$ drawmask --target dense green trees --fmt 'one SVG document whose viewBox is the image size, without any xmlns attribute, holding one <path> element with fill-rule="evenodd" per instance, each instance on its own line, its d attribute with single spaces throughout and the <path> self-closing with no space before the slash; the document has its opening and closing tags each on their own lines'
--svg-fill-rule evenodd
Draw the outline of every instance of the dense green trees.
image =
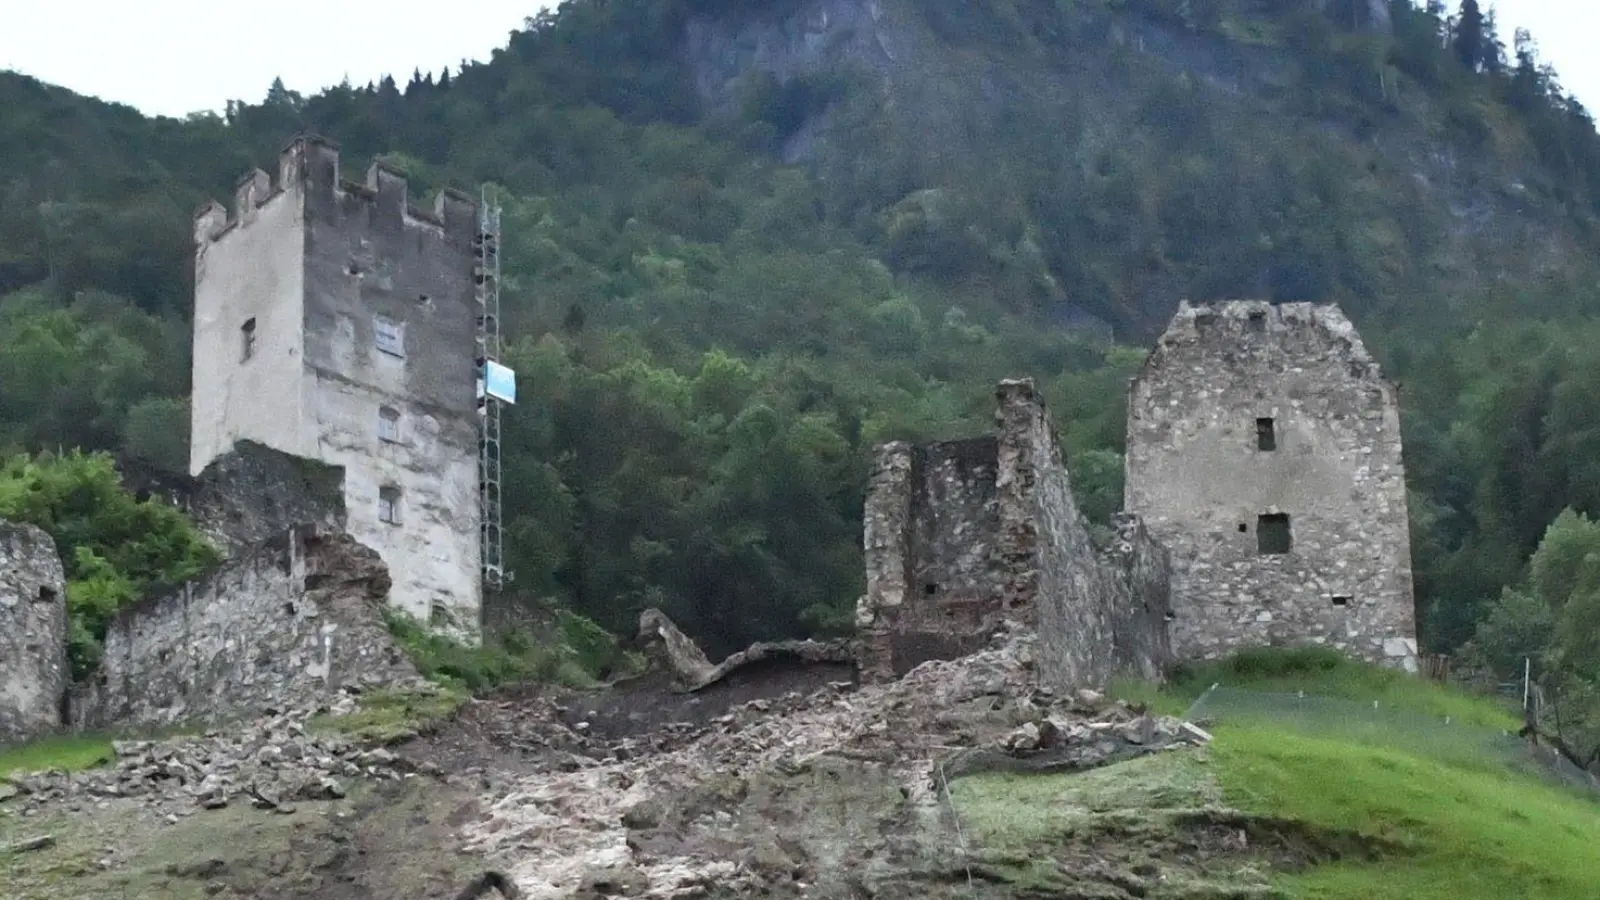
<svg viewBox="0 0 1600 900">
<path fill-rule="evenodd" d="M 985 5 L 904 4 L 890 20 L 915 60 L 891 86 L 848 57 L 819 55 L 816 69 L 786 82 L 751 72 L 718 104 L 706 104 L 679 38 L 691 17 L 781 15 L 793 1 L 572 0 L 528 23 L 489 64 L 301 96 L 275 83 L 260 103 L 233 102 L 224 115 L 154 120 L 10 74 L 0 78 L 0 451 L 102 447 L 180 469 L 187 426 L 188 212 L 306 128 L 340 140 L 348 172 L 379 154 L 407 169 L 416 195 L 448 183 L 496 182 L 506 198 L 506 321 L 525 396 L 507 419 L 508 549 L 519 593 L 557 599 L 613 628 L 627 629 L 641 604 L 660 605 L 719 651 L 758 637 L 841 627 L 860 587 L 859 512 L 870 447 L 883 439 L 953 436 L 985 429 L 994 380 L 1027 373 L 1047 386 L 1086 509 L 1101 520 L 1120 505 L 1123 384 L 1178 296 L 1339 300 L 1404 387 L 1418 581 L 1432 647 L 1448 650 L 1470 636 L 1564 507 L 1600 514 L 1588 399 L 1596 395 L 1594 214 L 1600 207 L 1600 139 L 1524 34 L 1508 59 L 1488 19 L 1392 3 L 1392 34 L 1377 30 L 1370 4 L 1212 0 L 1007 0 Z"/>
</svg>

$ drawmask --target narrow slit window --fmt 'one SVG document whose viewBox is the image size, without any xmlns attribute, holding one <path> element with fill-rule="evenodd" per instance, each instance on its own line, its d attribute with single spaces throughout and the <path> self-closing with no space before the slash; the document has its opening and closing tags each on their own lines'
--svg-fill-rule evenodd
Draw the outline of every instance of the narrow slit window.
<svg viewBox="0 0 1600 900">
<path fill-rule="evenodd" d="M 1275 451 L 1276 445 L 1275 423 L 1272 417 L 1261 417 L 1256 419 L 1256 426 L 1257 446 L 1258 450 L 1266 452 Z"/>
<path fill-rule="evenodd" d="M 241 362 L 247 361 L 252 358 L 255 350 L 256 328 L 256 319 L 252 317 L 244 322 L 240 329 L 241 351 Z"/>
<path fill-rule="evenodd" d="M 374 331 L 376 348 L 383 353 L 400 358 L 404 358 L 404 329 L 403 324 L 379 317 L 374 320 Z"/>
<path fill-rule="evenodd" d="M 382 522 L 393 525 L 400 525 L 400 505 L 401 499 L 399 487 L 385 486 L 379 489 L 379 517 Z"/>
<path fill-rule="evenodd" d="M 1332 598 L 1332 604 L 1336 607 L 1349 607 L 1352 597 L 1345 595 L 1334 595 Z"/>
<path fill-rule="evenodd" d="M 1292 539 L 1290 517 L 1286 514 L 1260 514 L 1257 525 L 1258 552 L 1263 555 L 1276 555 L 1289 553 L 1292 548 Z"/>
<path fill-rule="evenodd" d="M 378 436 L 381 441 L 397 444 L 400 440 L 400 414 L 398 410 L 392 407 L 380 407 L 378 421 Z"/>
</svg>

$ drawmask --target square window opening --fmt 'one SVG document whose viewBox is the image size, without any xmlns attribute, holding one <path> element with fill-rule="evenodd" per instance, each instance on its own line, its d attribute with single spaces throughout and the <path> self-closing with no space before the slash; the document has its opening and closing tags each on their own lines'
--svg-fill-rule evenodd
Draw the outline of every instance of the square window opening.
<svg viewBox="0 0 1600 900">
<path fill-rule="evenodd" d="M 448 605 L 442 600 L 437 598 L 430 601 L 429 616 L 429 625 L 435 628 L 451 627 L 456 623 Z"/>
<path fill-rule="evenodd" d="M 1265 331 L 1266 323 L 1266 313 L 1259 311 L 1248 313 L 1247 317 L 1249 330 L 1253 332 L 1261 332 Z"/>
<path fill-rule="evenodd" d="M 1287 514 L 1260 514 L 1257 525 L 1258 553 L 1265 555 L 1277 555 L 1290 553 L 1292 546 L 1292 538 L 1290 518 Z"/>
<path fill-rule="evenodd" d="M 1261 451 L 1268 452 L 1275 451 L 1276 447 L 1275 420 L 1270 417 L 1258 417 L 1256 423 L 1257 448 Z"/>
<path fill-rule="evenodd" d="M 256 331 L 256 319 L 252 317 L 244 322 L 240 329 L 241 351 L 241 362 L 247 361 L 253 357 L 255 347 Z"/>
<path fill-rule="evenodd" d="M 397 444 L 400 440 L 400 414 L 398 410 L 392 407 L 380 407 L 378 422 L 378 436 L 381 441 Z"/>
<path fill-rule="evenodd" d="M 393 525 L 400 525 L 400 488 L 392 486 L 386 486 L 379 489 L 379 518 L 382 522 Z"/>
<path fill-rule="evenodd" d="M 374 321 L 375 346 L 380 352 L 400 358 L 404 358 L 404 325 L 378 316 Z"/>
</svg>

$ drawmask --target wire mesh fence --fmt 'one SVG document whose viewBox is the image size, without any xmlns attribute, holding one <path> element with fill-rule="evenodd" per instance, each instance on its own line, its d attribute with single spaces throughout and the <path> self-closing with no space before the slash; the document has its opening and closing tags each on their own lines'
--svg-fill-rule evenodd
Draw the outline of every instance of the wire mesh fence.
<svg viewBox="0 0 1600 900">
<path fill-rule="evenodd" d="M 1261 724 L 1315 736 L 1333 737 L 1403 750 L 1463 765 L 1506 767 L 1536 775 L 1600 799 L 1600 780 L 1551 748 L 1506 730 L 1396 706 L 1382 701 L 1359 701 L 1293 693 L 1272 693 L 1214 685 L 1192 704 L 1184 717 L 1199 724 Z"/>
</svg>

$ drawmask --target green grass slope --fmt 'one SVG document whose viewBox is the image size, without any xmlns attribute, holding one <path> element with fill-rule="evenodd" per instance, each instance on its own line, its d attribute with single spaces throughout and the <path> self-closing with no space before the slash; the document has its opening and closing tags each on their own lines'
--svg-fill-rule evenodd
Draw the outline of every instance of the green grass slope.
<svg viewBox="0 0 1600 900">
<path fill-rule="evenodd" d="M 1027 896 L 1254 898 L 1458 900 L 1572 900 L 1600 896 L 1600 795 L 1562 786 L 1530 765 L 1517 765 L 1482 734 L 1499 735 L 1518 721 L 1499 702 L 1316 651 L 1259 651 L 1188 669 L 1161 688 L 1120 684 L 1119 695 L 1182 711 L 1214 684 L 1269 697 L 1300 694 L 1344 715 L 1278 716 L 1267 705 L 1259 715 L 1235 706 L 1212 724 L 1215 740 L 1209 747 L 1163 753 L 1080 775 L 990 775 L 958 780 L 951 787 L 953 805 L 970 833 L 969 865 L 982 881 L 1005 884 Z M 1395 715 L 1382 729 L 1350 711 L 1369 708 L 1372 700 Z M 1415 739 L 1423 722 L 1452 722 L 1425 741 Z"/>
<path fill-rule="evenodd" d="M 1600 897 L 1600 859 L 1593 850 L 1600 841 L 1600 804 L 1526 775 L 1488 765 L 1476 766 L 1355 742 L 1253 726 L 1219 731 L 1212 759 L 1226 802 L 1242 810 L 1285 818 L 1330 831 L 1355 831 L 1389 847 L 1374 860 L 1334 860 L 1277 880 L 1287 896 L 1331 900 L 1363 898 L 1576 900 Z"/>
</svg>

